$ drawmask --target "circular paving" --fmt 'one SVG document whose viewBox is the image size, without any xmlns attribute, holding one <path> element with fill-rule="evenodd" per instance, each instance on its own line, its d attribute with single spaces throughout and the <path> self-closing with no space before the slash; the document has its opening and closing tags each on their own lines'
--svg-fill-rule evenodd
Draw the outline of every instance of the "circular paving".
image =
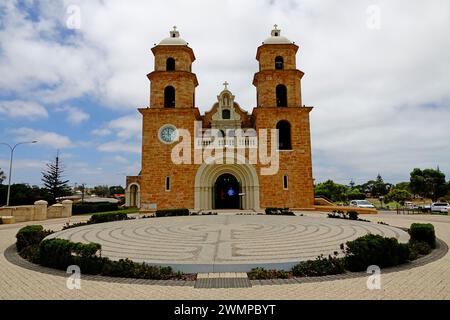
<svg viewBox="0 0 450 320">
<path fill-rule="evenodd" d="M 327 255 L 339 250 L 340 244 L 369 233 L 398 238 L 400 242 L 407 242 L 410 236 L 404 231 L 394 227 L 372 223 L 320 217 L 298 216 L 272 216 L 256 215 L 254 216 L 201 216 L 140 219 L 90 225 L 69 229 L 52 234 L 47 238 L 62 238 L 77 242 L 96 242 L 102 244 L 102 256 L 117 260 L 123 258 L 128 258 L 134 261 L 158 265 L 168 265 L 179 271 L 188 272 L 225 272 L 230 271 L 239 272 L 248 271 L 254 267 L 289 269 L 299 261 L 314 259 L 321 254 Z"/>
</svg>

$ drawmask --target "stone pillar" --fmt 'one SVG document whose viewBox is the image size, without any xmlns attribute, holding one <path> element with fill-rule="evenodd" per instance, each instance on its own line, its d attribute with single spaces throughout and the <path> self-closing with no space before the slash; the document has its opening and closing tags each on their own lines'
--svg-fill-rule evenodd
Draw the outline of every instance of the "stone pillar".
<svg viewBox="0 0 450 320">
<path fill-rule="evenodd" d="M 72 215 L 72 203 L 74 203 L 70 200 L 66 200 L 62 201 L 63 210 L 62 211 L 62 217 L 71 217 Z"/>
<path fill-rule="evenodd" d="M 35 220 L 46 220 L 47 218 L 47 208 L 48 202 L 44 200 L 39 200 L 35 202 L 34 203 L 34 216 L 30 219 Z"/>
</svg>

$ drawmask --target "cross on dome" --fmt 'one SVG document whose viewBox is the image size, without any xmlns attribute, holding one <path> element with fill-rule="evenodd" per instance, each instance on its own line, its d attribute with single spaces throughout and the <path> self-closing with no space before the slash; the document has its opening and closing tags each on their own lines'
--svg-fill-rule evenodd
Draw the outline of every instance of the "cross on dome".
<svg viewBox="0 0 450 320">
<path fill-rule="evenodd" d="M 225 86 L 225 90 L 228 90 L 228 85 L 230 84 L 226 81 L 222 84 Z"/>
<path fill-rule="evenodd" d="M 278 29 L 278 25 L 276 24 L 275 23 L 274 28 L 271 32 L 271 36 L 276 37 L 280 36 L 281 31 L 282 30 Z"/>
<path fill-rule="evenodd" d="M 170 37 L 173 38 L 179 38 L 179 31 L 178 31 L 176 26 L 173 26 L 173 30 L 171 31 L 170 32 Z"/>
</svg>

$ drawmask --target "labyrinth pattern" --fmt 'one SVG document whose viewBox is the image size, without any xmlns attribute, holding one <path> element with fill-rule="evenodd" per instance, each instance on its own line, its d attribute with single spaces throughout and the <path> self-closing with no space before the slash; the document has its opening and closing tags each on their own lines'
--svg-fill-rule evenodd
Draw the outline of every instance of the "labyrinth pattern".
<svg viewBox="0 0 450 320">
<path fill-rule="evenodd" d="M 91 225 L 69 229 L 50 235 L 49 238 L 62 238 L 77 242 L 96 242 L 102 244 L 102 255 L 114 259 L 128 258 L 138 262 L 169 265 L 196 264 L 211 265 L 232 264 L 285 263 L 313 259 L 322 254 L 327 255 L 339 250 L 340 244 L 369 233 L 398 238 L 402 243 L 410 239 L 407 233 L 394 227 L 366 222 L 303 216 L 299 217 L 281 216 L 257 216 L 201 216 L 140 219 Z"/>
</svg>

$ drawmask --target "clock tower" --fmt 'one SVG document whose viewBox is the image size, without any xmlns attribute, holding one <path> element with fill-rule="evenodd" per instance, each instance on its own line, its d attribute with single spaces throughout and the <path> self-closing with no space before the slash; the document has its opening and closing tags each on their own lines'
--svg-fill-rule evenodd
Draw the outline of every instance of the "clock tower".
<svg viewBox="0 0 450 320">
<path fill-rule="evenodd" d="M 142 167 L 140 189 L 141 211 L 151 211 L 163 207 L 167 208 L 188 207 L 194 207 L 194 200 L 193 187 L 188 187 L 194 184 L 195 169 L 194 165 L 174 165 L 171 156 L 173 143 L 177 138 L 177 129 L 182 128 L 193 132 L 194 122 L 200 118 L 199 112 L 195 105 L 195 89 L 198 85 L 197 77 L 192 71 L 192 64 L 195 60 L 194 52 L 180 36 L 179 32 L 175 26 L 167 38 L 163 39 L 159 44 L 151 49 L 154 56 L 154 70 L 146 76 L 150 81 L 150 98 L 148 107 L 138 109 L 143 117 L 142 156 Z"/>
</svg>

